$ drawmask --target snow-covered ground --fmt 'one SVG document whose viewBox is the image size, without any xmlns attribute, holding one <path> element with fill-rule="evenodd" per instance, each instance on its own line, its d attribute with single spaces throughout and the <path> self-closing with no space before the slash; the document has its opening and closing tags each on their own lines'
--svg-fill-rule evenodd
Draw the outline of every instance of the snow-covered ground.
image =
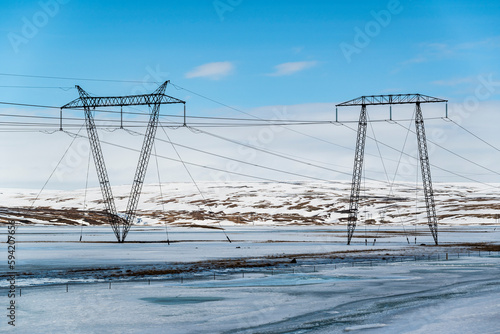
<svg viewBox="0 0 500 334">
<path fill-rule="evenodd" d="M 157 185 L 145 186 L 139 207 L 140 223 L 132 227 L 125 243 L 118 244 L 110 227 L 106 224 L 99 188 L 67 192 L 45 190 L 32 206 L 37 190 L 0 190 L 0 239 L 7 240 L 7 220 L 16 219 L 16 327 L 8 326 L 7 309 L 9 302 L 8 245 L 4 243 L 0 252 L 0 305 L 3 310 L 0 332 L 39 333 L 280 333 L 499 333 L 500 261 L 500 229 L 496 223 L 500 209 L 498 188 L 463 184 L 435 184 L 437 212 L 439 219 L 439 246 L 435 246 L 426 224 L 424 203 L 411 184 L 398 185 L 392 191 L 382 184 L 369 182 L 362 191 L 363 198 L 360 217 L 351 245 L 346 246 L 346 225 L 341 212 L 348 204 L 350 184 L 345 182 L 276 184 L 272 183 L 239 183 L 219 184 L 207 182 L 200 185 L 205 201 L 191 184 L 164 184 L 162 198 Z M 129 186 L 113 187 L 118 210 L 123 211 L 127 203 Z"/>
<path fill-rule="evenodd" d="M 345 245 L 345 227 L 293 226 L 286 227 L 236 226 L 226 228 L 226 233 L 234 241 L 228 244 L 222 231 L 202 228 L 169 227 L 170 245 L 165 242 L 166 230 L 158 227 L 136 227 L 130 234 L 128 243 L 118 244 L 108 226 L 84 227 L 80 243 L 81 227 L 47 226 L 19 226 L 16 233 L 17 289 L 22 288 L 22 296 L 16 295 L 16 328 L 7 325 L 6 318 L 1 324 L 1 330 L 28 333 L 329 333 L 353 332 L 368 333 L 498 333 L 500 254 L 486 250 L 499 244 L 500 230 L 494 226 L 444 227 L 440 231 L 441 246 L 422 246 L 432 244 L 432 238 L 425 226 L 405 233 L 402 227 L 374 227 L 356 230 L 356 237 L 350 246 Z M 2 275 L 0 304 L 8 306 L 6 269 Z M 1 261 L 6 264 L 7 248 L 4 244 Z M 7 227 L 2 227 L 2 239 L 6 237 Z M 294 257 L 298 263 L 290 263 Z M 374 234 L 378 241 L 373 244 Z"/>
<path fill-rule="evenodd" d="M 497 279 L 500 272 L 498 257 L 469 257 L 447 261 L 398 262 L 370 267 L 366 266 L 345 267 L 322 266 L 315 272 L 300 273 L 258 274 L 213 280 L 208 278 L 190 281 L 152 281 L 106 284 L 72 284 L 66 293 L 65 285 L 45 286 L 23 289 L 23 296 L 17 298 L 18 307 L 16 332 L 25 333 L 301 333 L 340 333 L 344 331 L 370 333 L 498 333 L 498 324 L 500 287 Z M 1 329 L 9 330 L 4 322 Z"/>
</svg>

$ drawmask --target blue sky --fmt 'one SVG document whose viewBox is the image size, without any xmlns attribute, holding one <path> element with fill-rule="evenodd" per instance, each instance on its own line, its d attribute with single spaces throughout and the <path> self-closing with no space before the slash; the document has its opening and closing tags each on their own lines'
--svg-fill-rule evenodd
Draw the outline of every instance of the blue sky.
<svg viewBox="0 0 500 334">
<path fill-rule="evenodd" d="M 461 96 L 464 85 L 451 85 L 454 81 L 496 71 L 500 39 L 497 22 L 500 12 L 499 2 L 445 1 L 237 1 L 91 1 L 61 0 L 55 13 L 34 37 L 13 47 L 8 33 L 21 35 L 25 17 L 34 24 L 33 17 L 40 11 L 45 11 L 38 1 L 3 2 L 1 29 L 4 34 L 1 51 L 3 72 L 40 75 L 141 80 L 147 75 L 147 67 L 158 68 L 174 82 L 234 104 L 249 108 L 264 105 L 340 101 L 361 95 L 391 92 L 420 92 L 453 98 Z M 379 31 L 363 46 L 347 60 L 340 46 L 344 43 L 355 47 L 356 27 L 363 31 L 372 22 L 377 22 L 372 14 L 387 11 L 390 3 L 396 4 L 397 14 L 391 14 L 385 27 L 379 24 Z M 221 70 L 220 76 L 186 78 L 186 74 L 202 64 L 230 62 L 232 71 Z M 278 66 L 285 63 L 307 63 L 304 69 L 272 76 Z M 15 80 L 3 77 L 2 82 L 26 84 L 43 83 L 38 80 Z M 68 98 L 54 92 L 44 98 L 51 101 Z M 80 83 L 91 90 L 102 91 L 101 85 Z M 10 91 L 11 99 L 20 97 L 21 93 Z M 111 87 L 120 94 L 128 87 Z M 73 87 L 75 81 L 57 82 Z M 40 95 L 33 91 L 29 93 L 40 101 Z"/>
<path fill-rule="evenodd" d="M 5 1 L 1 3 L 0 38 L 0 73 L 79 78 L 130 80 L 139 82 L 105 82 L 0 76 L 0 86 L 73 87 L 76 83 L 95 95 L 126 94 L 155 89 L 151 81 L 171 80 L 174 84 L 261 117 L 272 117 L 276 108 L 292 110 L 295 118 L 322 119 L 334 117 L 333 104 L 363 95 L 397 93 L 421 93 L 449 99 L 451 112 L 458 110 L 481 90 L 480 106 L 469 112 L 466 124 L 489 140 L 498 141 L 489 125 L 497 106 L 500 88 L 495 84 L 484 86 L 484 82 L 500 82 L 498 55 L 500 50 L 500 3 L 496 1 L 327 1 L 259 0 L 107 1 L 43 0 L 39 1 Z M 0 101 L 43 104 L 60 106 L 77 97 L 76 90 L 12 88 L 1 87 Z M 170 86 L 167 93 L 187 101 L 189 113 L 195 115 L 243 116 L 234 111 Z M 488 152 L 469 147 L 458 137 L 446 142 L 462 154 L 480 154 L 479 160 Z M 268 148 L 285 149 L 291 145 L 313 146 L 306 138 L 290 137 Z M 329 134 L 330 129 L 306 129 L 306 133 L 315 133 L 333 141 L 344 141 Z M 323 161 L 329 149 L 318 144 L 314 159 Z M 344 157 L 340 163 L 348 169 L 353 152 L 338 152 Z M 459 132 L 445 123 L 435 125 L 448 130 L 448 139 Z M 20 181 L 13 176 L 2 180 L 9 186 L 16 186 Z M 53 161 L 66 149 L 62 144 L 47 161 Z M 5 151 L 15 140 L 2 134 Z M 34 178 L 21 184 L 35 187 L 40 180 Z M 229 154 L 233 148 L 211 146 L 216 150 Z M 443 157 L 443 164 L 453 166 L 462 166 Z M 484 177 L 488 182 L 499 182 L 497 175 Z M 434 108 L 431 116 L 442 115 L 442 109 Z M 499 161 L 486 159 L 485 164 L 495 166 Z M 179 134 L 181 139 L 194 143 L 198 141 Z M 209 179 L 201 170 L 197 176 L 201 179 Z M 244 134 L 239 140 L 246 141 L 251 134 Z M 40 166 L 51 165 L 41 158 Z M 17 108 L 15 112 L 36 112 Z M 125 176 L 116 183 L 127 183 Z M 43 143 L 52 142 L 43 136 Z M 51 173 L 48 166 L 43 173 Z M 52 111 L 35 111 L 44 114 Z"/>
</svg>

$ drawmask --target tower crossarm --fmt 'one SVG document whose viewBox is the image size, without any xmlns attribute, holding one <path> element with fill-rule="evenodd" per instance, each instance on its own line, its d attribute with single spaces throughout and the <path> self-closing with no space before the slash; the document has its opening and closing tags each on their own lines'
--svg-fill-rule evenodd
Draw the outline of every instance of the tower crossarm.
<svg viewBox="0 0 500 334">
<path fill-rule="evenodd" d="M 186 102 L 160 92 L 157 90 L 151 94 L 120 96 L 97 97 L 86 95 L 72 101 L 63 106 L 62 109 L 71 109 L 88 107 L 92 109 L 100 107 L 121 106 L 135 106 L 144 105 L 185 103 Z M 77 86 L 77 89 L 81 87 Z"/>
<path fill-rule="evenodd" d="M 336 105 L 337 107 L 344 106 L 383 105 L 404 104 L 427 103 L 433 103 L 448 102 L 447 100 L 420 94 L 394 94 L 392 95 L 378 95 L 362 96 Z"/>
</svg>

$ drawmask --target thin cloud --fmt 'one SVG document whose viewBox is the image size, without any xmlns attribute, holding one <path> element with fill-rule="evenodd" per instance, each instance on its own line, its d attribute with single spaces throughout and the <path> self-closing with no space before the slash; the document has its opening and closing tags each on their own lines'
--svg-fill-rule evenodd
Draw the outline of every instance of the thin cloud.
<svg viewBox="0 0 500 334">
<path fill-rule="evenodd" d="M 477 82 L 477 78 L 473 77 L 464 77 L 462 78 L 456 78 L 448 80 L 440 80 L 434 81 L 431 83 L 435 85 L 446 86 L 455 86 L 465 84 L 470 84 L 476 82 Z"/>
<path fill-rule="evenodd" d="M 422 52 L 415 57 L 402 63 L 405 64 L 415 64 L 427 62 L 431 60 L 441 59 L 453 56 L 455 52 L 452 47 L 444 43 L 423 43 L 419 46 Z"/>
<path fill-rule="evenodd" d="M 421 43 L 418 47 L 420 51 L 416 56 L 400 63 L 393 73 L 398 72 L 405 67 L 417 64 L 419 64 L 439 60 L 452 58 L 460 55 L 468 51 L 474 51 L 481 52 L 482 49 L 490 48 L 496 48 L 500 47 L 500 36 L 458 44 L 453 45 L 445 43 Z"/>
<path fill-rule="evenodd" d="M 462 50 L 472 50 L 480 48 L 496 48 L 500 47 L 500 36 L 496 36 L 496 37 L 487 38 L 482 40 L 471 42 L 462 43 L 458 45 L 457 44 L 457 49 Z"/>
<path fill-rule="evenodd" d="M 419 46 L 420 52 L 413 57 L 400 63 L 392 72 L 393 74 L 398 72 L 402 70 L 403 68 L 417 64 L 428 63 L 426 62 L 442 59 L 450 58 L 455 54 L 455 50 L 447 44 L 443 43 L 421 43 Z"/>
<path fill-rule="evenodd" d="M 301 62 L 291 62 L 280 64 L 276 66 L 275 67 L 275 72 L 268 74 L 270 76 L 284 76 L 291 75 L 296 73 L 313 67 L 317 65 L 317 61 L 305 61 Z"/>
<path fill-rule="evenodd" d="M 233 73 L 235 68 L 234 64 L 228 61 L 223 62 L 214 62 L 201 65 L 195 68 L 189 72 L 185 74 L 185 78 L 207 78 L 213 80 L 219 80 Z"/>
</svg>

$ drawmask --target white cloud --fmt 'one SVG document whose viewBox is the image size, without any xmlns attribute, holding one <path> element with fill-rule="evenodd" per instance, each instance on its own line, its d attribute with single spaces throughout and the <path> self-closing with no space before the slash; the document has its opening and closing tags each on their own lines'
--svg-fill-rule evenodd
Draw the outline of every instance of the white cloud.
<svg viewBox="0 0 500 334">
<path fill-rule="evenodd" d="M 487 38 L 482 40 L 470 42 L 462 43 L 458 45 L 457 44 L 457 49 L 464 50 L 472 50 L 482 48 L 496 48 L 500 47 L 500 36 L 496 36 L 496 37 Z"/>
<path fill-rule="evenodd" d="M 418 46 L 419 52 L 412 58 L 402 62 L 398 66 L 393 72 L 394 73 L 399 72 L 402 68 L 417 64 L 446 59 L 450 59 L 464 54 L 464 52 L 471 51 L 481 52 L 487 49 L 497 48 L 500 47 L 500 36 L 497 36 L 476 41 L 467 42 L 459 44 L 437 43 L 420 43 Z"/>
<path fill-rule="evenodd" d="M 187 78 L 195 78 L 200 77 L 207 78 L 213 80 L 218 80 L 229 75 L 233 73 L 235 68 L 234 64 L 228 61 L 223 62 L 214 62 L 201 65 L 195 68 L 189 72 L 184 76 Z"/>
<path fill-rule="evenodd" d="M 270 76 L 282 76 L 291 75 L 296 73 L 313 67 L 317 65 L 317 61 L 304 61 L 300 62 L 291 62 L 280 64 L 276 66 L 275 67 L 275 72 L 268 74 Z"/>
<path fill-rule="evenodd" d="M 478 82 L 476 77 L 464 77 L 462 78 L 455 78 L 447 80 L 441 80 L 433 81 L 432 84 L 443 86 L 455 86 L 463 84 L 470 84 Z"/>
<path fill-rule="evenodd" d="M 410 65 L 424 63 L 433 60 L 441 59 L 446 58 L 453 56 L 455 52 L 454 52 L 453 48 L 448 45 L 444 43 L 422 43 L 419 47 L 421 52 L 414 57 L 401 63 L 401 65 Z"/>
</svg>

